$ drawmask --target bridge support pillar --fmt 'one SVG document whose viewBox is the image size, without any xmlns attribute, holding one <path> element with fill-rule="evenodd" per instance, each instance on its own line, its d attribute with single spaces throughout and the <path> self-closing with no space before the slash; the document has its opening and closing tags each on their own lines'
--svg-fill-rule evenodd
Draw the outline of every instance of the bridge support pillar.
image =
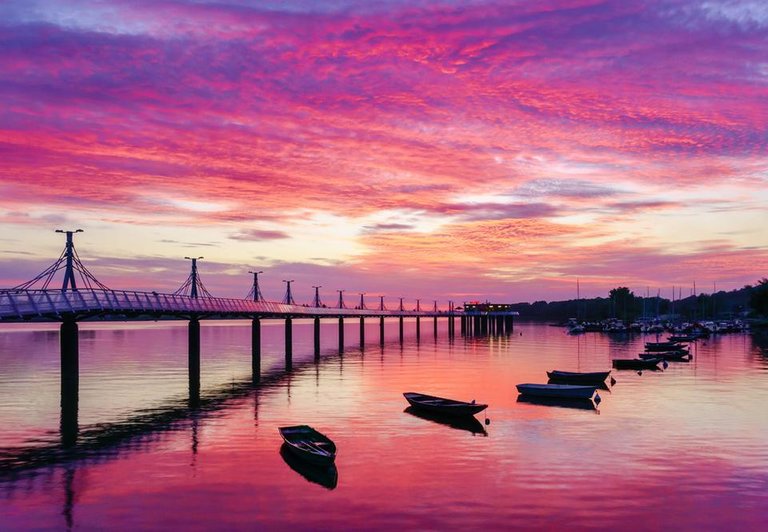
<svg viewBox="0 0 768 532">
<path fill-rule="evenodd" d="M 404 320 L 403 316 L 399 316 L 399 339 L 401 345 L 403 343 L 404 335 Z"/>
<path fill-rule="evenodd" d="M 420 342 L 420 318 L 418 315 L 416 318 L 416 335 L 417 343 Z"/>
<path fill-rule="evenodd" d="M 473 332 L 475 336 L 477 336 L 481 335 L 482 331 L 482 327 L 481 323 L 482 317 L 479 315 L 475 315 L 473 318 Z"/>
<path fill-rule="evenodd" d="M 251 335 L 252 347 L 252 382 L 255 384 L 260 381 L 261 365 L 261 323 L 260 318 L 253 318 L 252 321 Z"/>
<path fill-rule="evenodd" d="M 460 320 L 460 332 L 461 336 L 466 336 L 466 316 L 461 315 Z"/>
<path fill-rule="evenodd" d="M 189 320 L 188 331 L 188 360 L 189 392 L 190 404 L 194 405 L 199 400 L 200 388 L 200 322 L 198 318 L 193 318 Z"/>
<path fill-rule="evenodd" d="M 362 316 L 361 315 L 359 325 L 359 329 L 360 349 L 362 350 L 364 349 L 365 339 L 365 326 L 364 317 Z"/>
<path fill-rule="evenodd" d="M 507 329 L 507 333 L 510 333 L 514 332 L 514 317 L 515 316 L 511 315 L 507 317 L 508 322 Z"/>
<path fill-rule="evenodd" d="M 76 442 L 79 430 L 78 423 L 79 389 L 79 347 L 78 326 L 75 320 L 65 320 L 60 327 L 61 396 L 60 431 L 62 447 L 72 447 Z"/>
<path fill-rule="evenodd" d="M 314 356 L 316 360 L 319 359 L 320 353 L 320 317 L 315 317 L 313 321 L 314 337 Z"/>
<path fill-rule="evenodd" d="M 292 317 L 287 317 L 285 321 L 285 366 L 287 371 L 290 371 L 292 368 Z"/>
<path fill-rule="evenodd" d="M 343 317 L 339 317 L 339 332 L 338 336 L 339 342 L 339 353 L 342 353 L 344 349 L 344 322 Z"/>
<path fill-rule="evenodd" d="M 382 315 L 379 319 L 379 329 L 380 345 L 383 346 L 385 341 L 385 328 L 384 321 L 385 319 Z"/>
</svg>

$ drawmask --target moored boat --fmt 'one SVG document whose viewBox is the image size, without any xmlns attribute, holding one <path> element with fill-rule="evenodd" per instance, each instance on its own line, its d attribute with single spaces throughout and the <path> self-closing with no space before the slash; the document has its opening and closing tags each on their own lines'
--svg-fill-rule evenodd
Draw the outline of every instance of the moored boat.
<svg viewBox="0 0 768 532">
<path fill-rule="evenodd" d="M 652 358 L 648 359 L 613 359 L 612 362 L 614 368 L 619 369 L 655 369 L 662 360 L 661 358 Z"/>
<path fill-rule="evenodd" d="M 307 425 L 297 425 L 299 426 L 280 427 L 279 432 L 284 441 L 288 446 L 288 450 L 298 457 L 310 463 L 321 465 L 328 465 L 334 462 L 336 455 L 336 446 L 332 440 L 318 431 Z"/>
<path fill-rule="evenodd" d="M 676 361 L 689 360 L 693 356 L 687 351 L 679 351 L 677 352 L 665 352 L 643 353 L 639 354 L 639 358 L 647 360 L 658 358 L 664 360 L 672 361 Z"/>
<path fill-rule="evenodd" d="M 525 383 L 516 385 L 517 390 L 520 394 L 538 397 L 545 397 L 567 399 L 588 399 L 592 398 L 596 391 L 596 386 L 575 385 L 565 384 L 539 384 Z"/>
<path fill-rule="evenodd" d="M 646 351 L 651 352 L 657 352 L 678 351 L 687 349 L 687 346 L 685 346 L 676 342 L 646 342 L 645 347 Z"/>
<path fill-rule="evenodd" d="M 470 402 L 466 402 L 434 396 L 413 392 L 402 393 L 410 405 L 417 409 L 444 415 L 453 416 L 471 416 L 484 410 L 489 406 L 486 404 L 479 404 L 474 401 Z"/>
<path fill-rule="evenodd" d="M 679 343 L 684 342 L 686 343 L 693 342 L 698 338 L 693 335 L 672 335 L 666 339 L 671 343 Z"/>
<path fill-rule="evenodd" d="M 558 383 L 589 384 L 598 384 L 602 383 L 607 379 L 611 372 L 610 371 L 600 372 L 573 372 L 557 370 L 546 371 L 550 381 Z"/>
</svg>

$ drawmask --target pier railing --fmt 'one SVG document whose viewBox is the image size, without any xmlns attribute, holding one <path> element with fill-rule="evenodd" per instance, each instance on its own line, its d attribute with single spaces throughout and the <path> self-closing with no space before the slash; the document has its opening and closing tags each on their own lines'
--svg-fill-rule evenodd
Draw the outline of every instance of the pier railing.
<svg viewBox="0 0 768 532">
<path fill-rule="evenodd" d="M 21 290 L 8 289 L 0 291 L 0 320 L 59 319 L 64 315 L 70 314 L 135 317 L 141 315 L 166 316 L 170 317 L 191 314 L 207 314 L 224 317 L 275 316 L 311 317 L 316 316 L 416 316 L 426 317 L 451 315 L 460 315 L 460 312 L 436 311 L 380 310 L 376 309 L 317 307 L 305 305 L 292 305 L 275 302 L 227 298 L 207 297 L 194 298 L 189 296 L 148 292 L 116 290 L 85 289 L 69 290 Z"/>
</svg>

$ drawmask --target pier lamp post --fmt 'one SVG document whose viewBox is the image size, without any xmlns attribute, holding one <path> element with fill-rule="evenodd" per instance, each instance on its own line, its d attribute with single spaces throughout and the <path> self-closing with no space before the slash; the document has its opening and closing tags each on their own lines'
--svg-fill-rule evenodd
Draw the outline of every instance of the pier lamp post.
<svg viewBox="0 0 768 532">
<path fill-rule="evenodd" d="M 258 282 L 258 275 L 263 273 L 263 271 L 250 271 L 247 273 L 253 274 L 254 277 L 252 291 L 253 289 L 253 300 L 257 302 L 264 300 L 263 295 L 261 294 Z"/>
<path fill-rule="evenodd" d="M 205 259 L 203 256 L 195 257 L 191 257 L 185 256 L 184 259 L 193 261 L 192 262 L 190 278 L 190 297 L 196 299 L 198 296 L 198 289 L 197 260 Z"/>
<path fill-rule="evenodd" d="M 360 302 L 359 307 L 361 310 L 366 308 L 365 305 L 364 301 L 364 297 L 365 293 L 360 293 Z"/>
<path fill-rule="evenodd" d="M 345 290 L 341 289 L 337 289 L 337 291 L 339 294 L 338 308 L 341 309 L 345 308 L 344 307 L 343 298 L 343 294 Z"/>
<path fill-rule="evenodd" d="M 77 233 L 85 232 L 81 229 L 71 230 L 66 230 L 56 229 L 55 232 L 65 234 L 67 239 L 66 243 L 65 252 L 66 261 L 65 272 L 62 288 L 63 292 L 67 290 L 67 285 L 70 285 L 72 290 L 77 290 L 75 280 L 73 265 L 74 250 L 73 235 Z"/>
<path fill-rule="evenodd" d="M 295 280 L 283 280 L 282 282 L 286 283 L 286 293 L 284 298 L 283 303 L 291 305 L 295 305 L 295 301 L 293 299 L 291 291 L 291 283 L 295 282 L 293 281 Z"/>
</svg>

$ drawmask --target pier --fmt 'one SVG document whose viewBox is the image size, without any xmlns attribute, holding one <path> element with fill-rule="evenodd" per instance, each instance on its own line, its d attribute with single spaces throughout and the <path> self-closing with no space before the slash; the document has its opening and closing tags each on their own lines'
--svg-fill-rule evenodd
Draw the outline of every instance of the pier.
<svg viewBox="0 0 768 532">
<path fill-rule="evenodd" d="M 251 351 L 252 381 L 257 384 L 261 377 L 261 320 L 283 320 L 285 335 L 285 369 L 290 372 L 293 362 L 293 319 L 313 319 L 315 360 L 320 356 L 320 319 L 338 320 L 338 348 L 341 353 L 345 349 L 344 319 L 359 320 L 359 345 L 365 345 L 365 319 L 379 319 L 379 345 L 385 345 L 385 319 L 397 319 L 399 343 L 404 343 L 404 319 L 415 318 L 417 342 L 421 341 L 421 319 L 432 319 L 434 340 L 438 335 L 438 320 L 446 319 L 448 338 L 454 339 L 458 320 L 461 336 L 499 335 L 513 332 L 515 313 L 506 308 L 488 308 L 476 305 L 459 308 L 450 300 L 446 308 L 439 308 L 436 300 L 430 309 L 423 309 L 418 298 L 414 310 L 407 310 L 402 297 L 395 309 L 388 309 L 382 295 L 374 308 L 367 307 L 363 292 L 355 308 L 349 308 L 344 301 L 344 290 L 338 290 L 338 302 L 331 308 L 321 303 L 319 286 L 314 286 L 315 294 L 312 304 L 296 305 L 291 288 L 292 280 L 283 280 L 286 284 L 286 294 L 281 302 L 265 301 L 259 286 L 259 272 L 251 271 L 253 281 L 248 296 L 244 299 L 213 297 L 201 281 L 197 262 L 204 257 L 184 257 L 192 262 L 190 273 L 178 290 L 172 293 L 120 290 L 111 289 L 97 280 L 80 260 L 75 249 L 73 237 L 78 231 L 56 231 L 66 234 L 66 246 L 58 260 L 30 281 L 9 289 L 0 289 L 0 323 L 60 322 L 61 382 L 61 431 L 63 441 L 75 441 L 77 432 L 77 412 L 79 381 L 79 321 L 137 321 L 186 320 L 188 324 L 188 365 L 190 401 L 200 397 L 200 326 L 202 320 L 251 320 Z M 63 271 L 62 288 L 52 288 L 51 284 L 58 271 Z"/>
</svg>

